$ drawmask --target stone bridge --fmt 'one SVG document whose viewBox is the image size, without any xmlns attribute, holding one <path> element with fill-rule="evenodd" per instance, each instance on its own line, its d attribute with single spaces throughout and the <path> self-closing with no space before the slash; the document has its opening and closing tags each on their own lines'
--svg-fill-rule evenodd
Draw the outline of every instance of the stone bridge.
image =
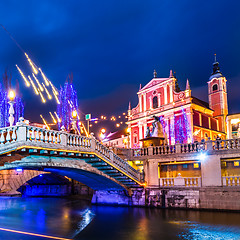
<svg viewBox="0 0 240 240">
<path fill-rule="evenodd" d="M 74 179 L 88 186 L 94 190 L 101 191 L 105 190 L 112 191 L 122 191 L 127 190 L 131 195 L 131 189 L 138 188 L 142 188 L 144 185 L 140 172 L 135 169 L 113 152 L 104 146 L 97 140 L 93 137 L 90 138 L 68 133 L 64 131 L 57 131 L 44 129 L 27 125 L 20 123 L 19 125 L 0 129 L 0 172 L 19 169 L 32 170 L 34 171 L 33 177 L 42 172 L 51 172 Z M 16 191 L 20 184 L 15 184 L 15 190 L 13 185 L 9 184 L 11 177 L 16 177 L 13 171 L 8 175 L 9 181 L 7 181 L 6 174 L 0 178 L 1 192 L 12 192 Z M 25 180 L 30 180 L 29 175 Z"/>
</svg>

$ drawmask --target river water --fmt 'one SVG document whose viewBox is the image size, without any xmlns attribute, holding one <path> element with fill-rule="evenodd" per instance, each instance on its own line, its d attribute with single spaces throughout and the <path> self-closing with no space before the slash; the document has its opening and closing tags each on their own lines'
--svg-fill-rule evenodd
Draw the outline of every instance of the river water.
<svg viewBox="0 0 240 240">
<path fill-rule="evenodd" d="M 22 240 L 65 239 L 98 240 L 155 240 L 164 239 L 168 240 L 181 239 L 225 239 L 240 239 L 240 213 L 174 210 L 138 208 L 99 206 L 92 206 L 89 202 L 77 199 L 63 198 L 5 198 L 0 198 L 0 239 Z"/>
</svg>

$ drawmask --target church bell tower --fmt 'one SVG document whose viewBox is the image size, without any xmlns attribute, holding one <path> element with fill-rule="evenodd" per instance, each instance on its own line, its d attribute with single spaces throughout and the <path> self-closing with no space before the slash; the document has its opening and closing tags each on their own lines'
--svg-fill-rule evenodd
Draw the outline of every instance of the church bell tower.
<svg viewBox="0 0 240 240">
<path fill-rule="evenodd" d="M 222 74 L 220 70 L 219 64 L 216 59 L 216 53 L 215 56 L 215 61 L 213 64 L 213 71 L 209 79 L 208 84 L 209 108 L 210 107 L 214 112 L 213 117 L 214 117 L 219 120 L 218 121 L 218 130 L 222 132 L 226 133 L 227 129 L 226 128 L 226 117 L 228 113 L 227 94 L 227 89 L 226 84 L 227 80 L 226 79 Z"/>
</svg>

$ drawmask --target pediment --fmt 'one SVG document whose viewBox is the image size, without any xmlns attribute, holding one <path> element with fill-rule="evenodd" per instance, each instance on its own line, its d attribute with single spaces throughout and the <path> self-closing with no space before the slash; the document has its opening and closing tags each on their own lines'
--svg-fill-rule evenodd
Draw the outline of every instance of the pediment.
<svg viewBox="0 0 240 240">
<path fill-rule="evenodd" d="M 149 88 L 157 85 L 165 81 L 171 79 L 169 78 L 153 78 L 152 80 L 141 89 L 138 91 L 140 92 Z"/>
</svg>

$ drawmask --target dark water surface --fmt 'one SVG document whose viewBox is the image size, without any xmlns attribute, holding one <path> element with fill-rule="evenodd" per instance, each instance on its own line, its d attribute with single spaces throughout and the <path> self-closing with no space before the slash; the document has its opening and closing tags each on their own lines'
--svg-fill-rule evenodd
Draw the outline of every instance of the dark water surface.
<svg viewBox="0 0 240 240">
<path fill-rule="evenodd" d="M 240 239 L 240 213 L 212 212 L 196 211 L 174 210 L 149 209 L 145 208 L 110 207 L 104 206 L 92 206 L 86 201 L 74 199 L 48 198 L 0 198 L 0 240 L 6 239 L 17 240 L 26 240 L 61 239 L 70 239 L 93 240 L 97 239 L 110 240 L 129 240 L 188 239 L 230 239 Z M 10 230 L 21 231 L 21 233 L 13 232 Z M 37 236 L 31 234 L 40 234 L 45 236 Z"/>
</svg>

